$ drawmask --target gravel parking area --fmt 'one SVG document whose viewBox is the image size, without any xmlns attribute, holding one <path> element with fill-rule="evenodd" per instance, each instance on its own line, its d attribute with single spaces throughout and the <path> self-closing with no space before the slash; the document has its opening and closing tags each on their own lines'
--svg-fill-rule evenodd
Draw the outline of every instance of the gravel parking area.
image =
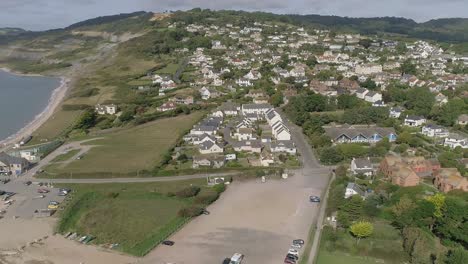
<svg viewBox="0 0 468 264">
<path fill-rule="evenodd" d="M 60 189 L 49 186 L 40 186 L 36 184 L 39 182 L 34 182 L 28 186 L 19 178 L 11 181 L 5 184 L 0 184 L 0 190 L 7 192 L 12 192 L 17 193 L 8 199 L 13 201 L 11 205 L 5 205 L 5 201 L 1 201 L 0 209 L 6 210 L 6 214 L 2 215 L 6 218 L 14 218 L 14 217 L 26 219 L 33 218 L 34 212 L 36 210 L 47 209 L 49 202 L 53 201 L 62 202 L 65 197 L 58 195 Z M 49 191 L 49 193 L 38 193 L 38 189 L 45 189 Z M 44 198 L 40 198 L 41 194 L 45 196 Z"/>
<path fill-rule="evenodd" d="M 315 216 L 318 212 L 318 205 L 308 201 L 310 195 L 320 195 L 322 189 L 310 186 L 306 177 L 302 175 L 297 175 L 285 180 L 269 180 L 265 183 L 255 180 L 241 183 L 237 182 L 233 183 L 217 202 L 208 208 L 210 215 L 204 215 L 195 219 L 169 239 L 175 241 L 175 245 L 171 247 L 161 245 L 143 259 L 142 263 L 167 264 L 165 263 L 192 264 L 222 263 L 223 259 L 231 256 L 237 252 L 244 254 L 245 258 L 243 264 L 274 263 L 282 263 L 293 240 L 300 238 L 306 240 L 308 231 Z M 326 175 L 327 171 L 322 169 L 317 169 L 314 173 Z"/>
</svg>

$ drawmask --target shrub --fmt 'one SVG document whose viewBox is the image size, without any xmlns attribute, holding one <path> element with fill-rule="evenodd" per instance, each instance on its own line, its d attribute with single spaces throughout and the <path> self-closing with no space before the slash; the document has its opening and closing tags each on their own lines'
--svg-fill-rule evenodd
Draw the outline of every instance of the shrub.
<svg viewBox="0 0 468 264">
<path fill-rule="evenodd" d="M 226 188 L 225 184 L 221 183 L 219 184 L 217 184 L 213 186 L 213 190 L 217 193 L 219 194 L 225 191 L 226 189 Z"/>
<path fill-rule="evenodd" d="M 176 196 L 180 198 L 187 198 L 196 196 L 200 191 L 201 190 L 200 187 L 196 186 L 189 186 L 191 187 L 187 187 L 181 190 L 176 193 Z"/>
<path fill-rule="evenodd" d="M 179 210 L 178 215 L 178 216 L 183 217 L 193 217 L 201 215 L 203 211 L 203 208 L 196 206 L 191 206 L 189 207 L 183 208 Z"/>
<path fill-rule="evenodd" d="M 113 198 L 114 199 L 118 197 L 119 195 L 119 193 L 117 192 L 111 192 L 107 193 L 107 195 L 108 198 Z"/>
<path fill-rule="evenodd" d="M 219 198 L 219 194 L 217 193 L 211 193 L 213 194 L 209 194 L 198 196 L 195 199 L 195 203 L 202 204 L 206 204 L 206 205 L 210 204 L 214 202 Z"/>
</svg>

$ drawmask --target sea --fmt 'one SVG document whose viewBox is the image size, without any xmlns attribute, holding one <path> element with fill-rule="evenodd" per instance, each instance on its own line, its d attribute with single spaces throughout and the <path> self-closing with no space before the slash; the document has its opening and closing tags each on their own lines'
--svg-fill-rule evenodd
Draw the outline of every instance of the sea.
<svg viewBox="0 0 468 264">
<path fill-rule="evenodd" d="M 60 79 L 52 77 L 18 75 L 0 70 L 0 141 L 13 135 L 29 123 L 46 108 L 53 91 L 60 86 Z"/>
</svg>

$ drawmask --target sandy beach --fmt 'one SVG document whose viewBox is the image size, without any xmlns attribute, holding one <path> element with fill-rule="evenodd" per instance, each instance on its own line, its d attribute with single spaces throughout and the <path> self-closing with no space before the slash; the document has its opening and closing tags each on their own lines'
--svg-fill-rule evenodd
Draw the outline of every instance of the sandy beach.
<svg viewBox="0 0 468 264">
<path fill-rule="evenodd" d="M 3 140 L 0 141 L 0 150 L 3 150 L 9 147 L 13 144 L 19 141 L 23 138 L 29 136 L 50 118 L 60 104 L 64 99 L 69 89 L 70 85 L 70 79 L 65 77 L 60 77 L 61 79 L 60 86 L 55 89 L 52 93 L 47 106 L 40 114 L 36 115 L 34 119 L 16 133 Z M 13 74 L 27 76 L 42 76 L 35 74 L 23 74 L 12 71 L 6 68 L 0 68 L 2 70 Z"/>
</svg>

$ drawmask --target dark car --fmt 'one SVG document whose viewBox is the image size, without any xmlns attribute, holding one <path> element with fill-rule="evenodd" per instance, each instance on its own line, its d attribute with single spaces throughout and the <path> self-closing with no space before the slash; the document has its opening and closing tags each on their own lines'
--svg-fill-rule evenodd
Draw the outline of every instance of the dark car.
<svg viewBox="0 0 468 264">
<path fill-rule="evenodd" d="M 304 243 L 305 243 L 303 239 L 294 239 L 292 243 L 296 245 L 304 245 Z"/>
<path fill-rule="evenodd" d="M 27 181 L 23 183 L 27 186 L 28 186 L 32 184 L 32 182 L 31 181 Z"/>
<path fill-rule="evenodd" d="M 296 264 L 296 261 L 288 258 L 286 257 L 284 261 L 284 264 Z"/>
<path fill-rule="evenodd" d="M 298 256 L 296 255 L 291 254 L 287 254 L 286 258 L 289 259 L 294 260 L 292 261 L 297 261 L 298 260 Z"/>
<path fill-rule="evenodd" d="M 4 184 L 8 183 L 10 180 L 8 179 L 4 179 L 0 181 L 1 182 Z"/>
<path fill-rule="evenodd" d="M 320 197 L 316 196 L 310 196 L 309 198 L 311 203 L 312 202 L 319 203 L 320 201 Z"/>
<path fill-rule="evenodd" d="M 0 191 L 0 195 L 4 195 L 5 193 L 5 191 L 1 190 Z"/>
<path fill-rule="evenodd" d="M 205 209 L 202 209 L 202 214 L 207 215 L 209 215 L 211 213 Z"/>
<path fill-rule="evenodd" d="M 225 258 L 222 263 L 223 264 L 230 264 L 231 259 L 229 258 Z"/>
<path fill-rule="evenodd" d="M 168 240 L 166 240 L 162 242 L 163 245 L 172 246 L 176 243 L 175 242 Z"/>
</svg>

